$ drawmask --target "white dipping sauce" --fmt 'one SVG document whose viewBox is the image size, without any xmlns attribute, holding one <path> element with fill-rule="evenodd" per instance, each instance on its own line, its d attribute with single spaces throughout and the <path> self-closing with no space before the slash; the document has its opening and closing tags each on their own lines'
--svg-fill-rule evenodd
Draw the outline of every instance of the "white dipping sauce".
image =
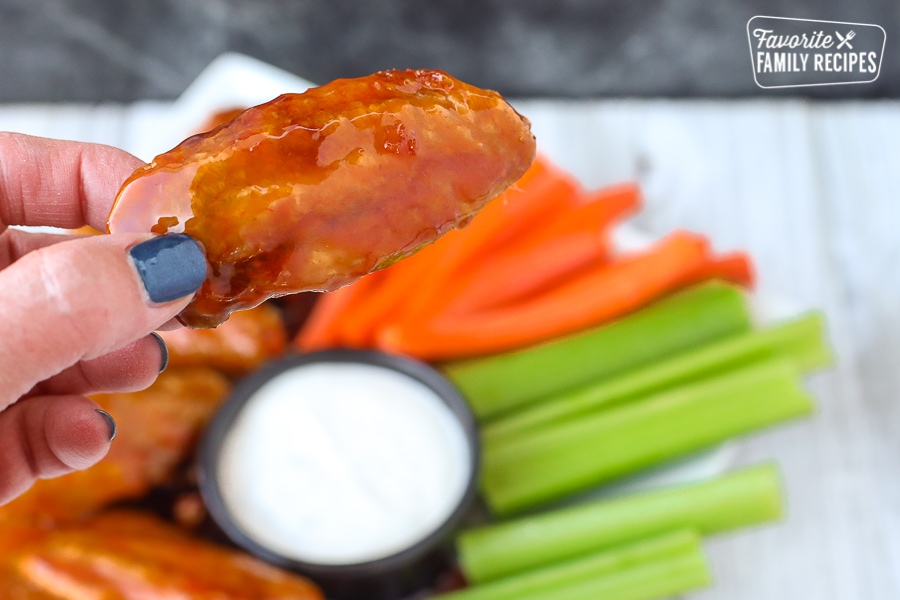
<svg viewBox="0 0 900 600">
<path fill-rule="evenodd" d="M 447 519 L 463 498 L 470 474 L 470 451 L 462 425 L 435 392 L 419 381 L 390 369 L 364 363 L 312 363 L 282 373 L 266 383 L 248 400 L 223 442 L 218 469 L 221 496 L 235 523 L 256 542 L 284 556 L 311 563 L 341 565 L 368 561 L 392 555 L 427 537 Z"/>
</svg>

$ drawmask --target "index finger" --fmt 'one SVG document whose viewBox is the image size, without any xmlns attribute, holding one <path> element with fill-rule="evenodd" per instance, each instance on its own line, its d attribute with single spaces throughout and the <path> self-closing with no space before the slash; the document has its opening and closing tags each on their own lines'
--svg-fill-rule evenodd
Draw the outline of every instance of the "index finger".
<svg viewBox="0 0 900 600">
<path fill-rule="evenodd" d="M 107 218 L 118 189 L 127 177 L 144 163 L 125 151 L 106 145 L 56 140 L 0 131 L 0 228 L 11 225 L 48 226 L 75 228 L 87 225 L 104 232 Z"/>
</svg>

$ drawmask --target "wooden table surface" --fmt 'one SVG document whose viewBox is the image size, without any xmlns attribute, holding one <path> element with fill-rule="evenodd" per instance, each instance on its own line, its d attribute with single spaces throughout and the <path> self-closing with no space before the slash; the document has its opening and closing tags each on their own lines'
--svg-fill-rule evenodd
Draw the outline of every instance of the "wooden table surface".
<svg viewBox="0 0 900 600">
<path fill-rule="evenodd" d="M 896 600 L 900 594 L 900 231 L 900 103 L 808 103 L 800 101 L 620 101 L 581 102 L 523 101 L 515 104 L 532 121 L 542 151 L 590 187 L 636 178 L 642 185 L 647 205 L 635 224 L 658 235 L 679 227 L 708 234 L 718 249 L 747 249 L 757 260 L 760 294 L 785 301 L 797 310 L 820 308 L 828 314 L 831 339 L 840 360 L 834 369 L 810 380 L 820 408 L 813 419 L 753 436 L 740 444 L 739 465 L 775 458 L 784 470 L 789 496 L 789 517 L 785 523 L 716 538 L 707 544 L 717 581 L 713 588 L 689 596 L 696 599 L 749 600 Z M 166 116 L 167 104 L 141 103 L 129 106 L 0 106 L 0 129 L 106 143 L 133 150 L 140 147 L 141 133 Z"/>
</svg>

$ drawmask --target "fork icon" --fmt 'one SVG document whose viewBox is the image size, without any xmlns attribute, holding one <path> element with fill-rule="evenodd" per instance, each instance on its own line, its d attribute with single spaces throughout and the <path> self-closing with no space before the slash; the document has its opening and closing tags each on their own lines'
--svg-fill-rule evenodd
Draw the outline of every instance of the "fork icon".
<svg viewBox="0 0 900 600">
<path fill-rule="evenodd" d="M 855 31 L 851 30 L 843 37 L 837 30 L 835 33 L 840 42 L 835 49 L 841 49 L 845 45 L 849 47 L 852 51 L 853 47 L 849 42 L 856 36 Z"/>
</svg>

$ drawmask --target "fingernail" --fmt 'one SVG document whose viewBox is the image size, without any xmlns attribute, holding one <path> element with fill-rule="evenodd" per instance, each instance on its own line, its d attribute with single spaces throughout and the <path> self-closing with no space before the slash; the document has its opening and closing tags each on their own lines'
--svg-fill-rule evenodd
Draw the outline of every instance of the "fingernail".
<svg viewBox="0 0 900 600">
<path fill-rule="evenodd" d="M 130 255 L 136 267 L 151 301 L 158 303 L 168 302 L 193 294 L 199 288 L 206 276 L 206 260 L 198 243 L 186 234 L 169 234 L 152 238 L 131 248 Z"/>
<path fill-rule="evenodd" d="M 110 432 L 109 437 L 109 441 L 112 442 L 116 438 L 117 432 L 117 427 L 116 423 L 114 419 L 110 414 L 105 411 L 101 409 L 95 409 L 106 421 Z"/>
<path fill-rule="evenodd" d="M 159 373 L 161 373 L 166 370 L 169 360 L 169 354 L 168 349 L 166 343 L 160 334 L 156 332 L 151 332 L 151 334 L 159 346 L 161 353 L 161 363 Z"/>
</svg>

